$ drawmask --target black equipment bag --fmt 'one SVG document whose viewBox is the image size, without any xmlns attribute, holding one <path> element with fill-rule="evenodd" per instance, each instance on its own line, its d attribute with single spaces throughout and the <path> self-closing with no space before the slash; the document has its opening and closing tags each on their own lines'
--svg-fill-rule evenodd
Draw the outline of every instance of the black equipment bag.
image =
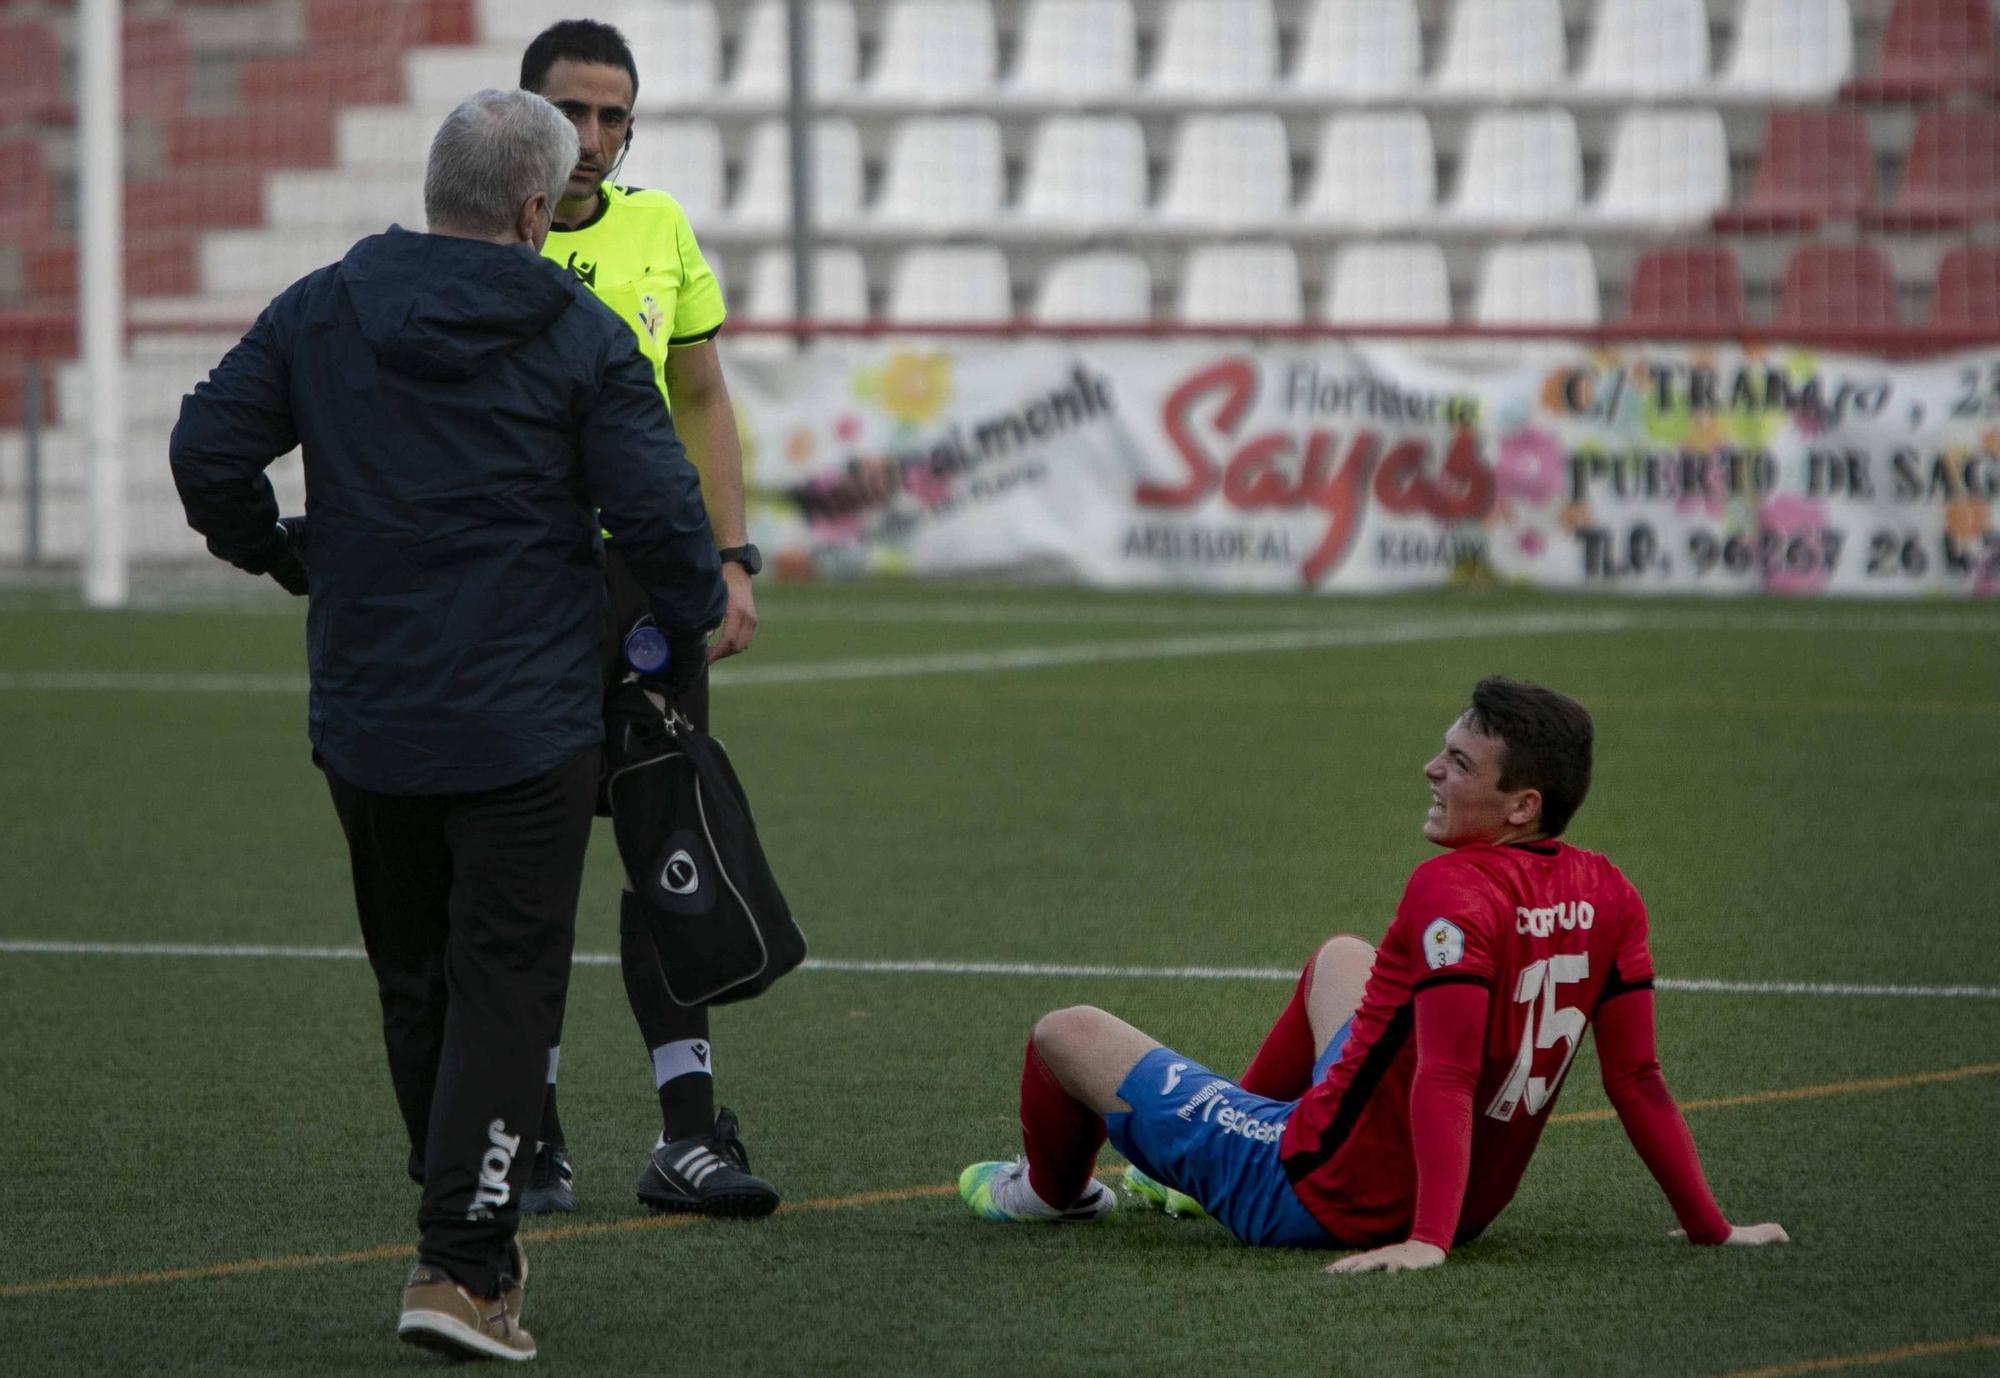
<svg viewBox="0 0 2000 1378">
<path fill-rule="evenodd" d="M 678 714 L 662 712 L 634 682 L 615 687 L 607 699 L 606 791 L 619 850 L 632 889 L 644 903 L 670 997 L 681 1006 L 729 1003 L 754 997 L 804 959 L 807 947 L 762 853 L 745 793 L 721 745 Z"/>
</svg>

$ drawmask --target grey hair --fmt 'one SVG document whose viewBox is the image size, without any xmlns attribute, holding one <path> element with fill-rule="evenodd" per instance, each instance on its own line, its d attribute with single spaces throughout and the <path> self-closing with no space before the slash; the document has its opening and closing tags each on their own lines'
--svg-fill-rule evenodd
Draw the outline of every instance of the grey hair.
<svg viewBox="0 0 2000 1378">
<path fill-rule="evenodd" d="M 552 204 L 560 198 L 578 158 L 578 138 L 569 120 L 547 100 L 528 91 L 485 89 L 466 99 L 445 118 L 431 143 L 424 186 L 425 213 L 431 228 L 498 237 L 509 234 L 524 203 L 537 192 L 547 194 Z"/>
</svg>

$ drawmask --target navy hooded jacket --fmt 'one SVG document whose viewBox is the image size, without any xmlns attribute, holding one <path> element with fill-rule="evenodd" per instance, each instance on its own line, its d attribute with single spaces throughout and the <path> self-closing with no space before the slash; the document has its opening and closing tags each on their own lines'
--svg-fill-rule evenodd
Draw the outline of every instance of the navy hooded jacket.
<svg viewBox="0 0 2000 1378">
<path fill-rule="evenodd" d="M 311 740 L 320 760 L 343 779 L 374 792 L 423 796 L 488 790 L 539 775 L 601 740 L 605 585 L 598 507 L 669 637 L 716 626 L 726 598 L 697 480 L 629 328 L 566 272 L 521 246 L 390 229 L 285 290 L 183 405 L 169 448 L 174 477 L 190 524 L 219 556 L 255 573 L 273 569 L 286 549 L 265 467 L 299 445 L 305 470 Z"/>
</svg>

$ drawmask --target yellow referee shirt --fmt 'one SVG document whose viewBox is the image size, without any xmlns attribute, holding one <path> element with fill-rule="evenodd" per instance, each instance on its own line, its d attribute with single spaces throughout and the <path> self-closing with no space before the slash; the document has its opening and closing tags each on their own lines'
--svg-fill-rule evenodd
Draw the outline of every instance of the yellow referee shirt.
<svg viewBox="0 0 2000 1378">
<path fill-rule="evenodd" d="M 704 258 L 681 206 L 665 191 L 621 187 L 605 183 L 596 215 L 575 229 L 552 228 L 543 246 L 542 255 L 567 269 L 632 327 L 640 348 L 652 366 L 657 386 L 671 411 L 665 375 L 667 348 L 700 343 L 715 336 L 727 314 L 719 282 Z"/>
</svg>

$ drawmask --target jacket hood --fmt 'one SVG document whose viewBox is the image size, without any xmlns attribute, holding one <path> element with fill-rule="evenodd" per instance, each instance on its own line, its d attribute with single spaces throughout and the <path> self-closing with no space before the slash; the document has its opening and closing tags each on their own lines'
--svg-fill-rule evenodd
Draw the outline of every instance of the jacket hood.
<svg viewBox="0 0 2000 1378">
<path fill-rule="evenodd" d="M 428 379 L 456 382 L 474 377 L 502 356 L 544 332 L 575 300 L 566 276 L 526 245 L 507 245 L 392 229 L 360 241 L 342 259 L 339 276 L 364 338 L 384 367 Z"/>
</svg>

